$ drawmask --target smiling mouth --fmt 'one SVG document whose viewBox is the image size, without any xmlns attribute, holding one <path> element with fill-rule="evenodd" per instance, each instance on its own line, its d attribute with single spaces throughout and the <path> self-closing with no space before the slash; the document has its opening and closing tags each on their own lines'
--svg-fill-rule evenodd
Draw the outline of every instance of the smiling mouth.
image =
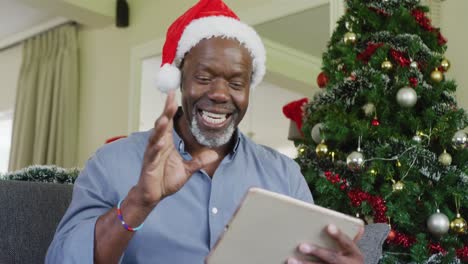
<svg viewBox="0 0 468 264">
<path fill-rule="evenodd" d="M 198 110 L 198 115 L 205 126 L 212 128 L 219 128 L 224 126 L 228 121 L 232 115 L 232 113 L 217 113 L 211 112 L 204 110 Z"/>
</svg>

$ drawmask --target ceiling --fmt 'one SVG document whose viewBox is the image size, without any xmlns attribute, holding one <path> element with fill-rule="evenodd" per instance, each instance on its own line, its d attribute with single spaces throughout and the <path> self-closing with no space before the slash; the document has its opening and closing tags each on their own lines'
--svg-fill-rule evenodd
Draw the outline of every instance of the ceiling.
<svg viewBox="0 0 468 264">
<path fill-rule="evenodd" d="M 254 26 L 261 36 L 287 47 L 320 58 L 322 53 L 326 47 L 326 43 L 329 38 L 329 5 L 325 4 L 320 6 L 264 23 Z M 50 8 L 42 8 L 37 4 L 33 7 L 27 4 L 27 1 L 11 0 L 0 0 L 0 41 L 31 28 L 37 25 L 56 18 L 55 14 L 51 14 Z"/>
<path fill-rule="evenodd" d="M 50 20 L 55 17 L 44 9 L 31 7 L 17 0 L 0 0 L 0 40 L 6 39 L 8 37 L 12 35 L 26 30 L 32 27 Z"/>
</svg>

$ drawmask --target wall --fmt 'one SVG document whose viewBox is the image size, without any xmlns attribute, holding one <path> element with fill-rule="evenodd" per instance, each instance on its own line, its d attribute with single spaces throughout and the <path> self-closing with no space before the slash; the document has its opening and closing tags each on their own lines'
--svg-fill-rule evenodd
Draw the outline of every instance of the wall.
<svg viewBox="0 0 468 264">
<path fill-rule="evenodd" d="M 468 50 L 467 46 L 468 40 L 468 17 L 466 13 L 468 10 L 468 1 L 464 0 L 451 0 L 442 2 L 441 27 L 441 32 L 448 40 L 448 49 L 445 56 L 451 61 L 451 68 L 447 75 L 448 78 L 455 79 L 458 85 L 456 96 L 458 103 L 458 105 L 468 111 L 468 76 L 467 72 L 468 64 Z"/>
<path fill-rule="evenodd" d="M 112 26 L 100 29 L 95 29 L 84 27 L 80 30 L 81 58 L 81 78 L 79 134 L 78 165 L 82 166 L 87 159 L 106 139 L 117 135 L 126 134 L 127 130 L 129 81 L 130 67 L 130 48 L 154 39 L 162 38 L 171 22 L 197 1 L 193 0 L 177 0 L 178 5 L 171 4 L 166 0 L 162 1 L 148 0 L 135 0 L 130 2 L 131 12 L 131 26 L 126 29 L 118 29 Z M 241 12 L 256 6 L 266 4 L 270 0 L 228 0 L 224 1 L 236 12 Z"/>
</svg>

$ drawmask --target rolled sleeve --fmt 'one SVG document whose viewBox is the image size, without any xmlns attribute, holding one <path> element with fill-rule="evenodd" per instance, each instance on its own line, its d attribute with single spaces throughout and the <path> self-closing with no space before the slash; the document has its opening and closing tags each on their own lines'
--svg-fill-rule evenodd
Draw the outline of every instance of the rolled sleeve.
<svg viewBox="0 0 468 264">
<path fill-rule="evenodd" d="M 77 179 L 74 186 L 72 200 L 70 205 L 60 223 L 57 229 L 53 240 L 49 248 L 46 256 L 45 263 L 93 263 L 94 255 L 94 241 L 95 225 L 98 218 L 112 208 L 118 199 L 118 193 L 113 189 L 105 170 L 106 166 L 100 159 L 97 152 L 88 162 L 85 168 Z"/>
</svg>

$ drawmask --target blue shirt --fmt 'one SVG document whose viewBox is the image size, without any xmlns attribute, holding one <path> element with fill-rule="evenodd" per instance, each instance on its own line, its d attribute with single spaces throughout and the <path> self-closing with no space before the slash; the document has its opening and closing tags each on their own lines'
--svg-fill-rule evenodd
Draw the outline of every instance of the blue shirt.
<svg viewBox="0 0 468 264">
<path fill-rule="evenodd" d="M 121 263 L 203 263 L 205 258 L 220 236 L 249 187 L 259 187 L 312 203 L 312 196 L 297 164 L 285 156 L 267 147 L 256 144 L 237 130 L 236 135 L 237 140 L 232 152 L 224 158 L 211 179 L 203 170 L 196 172 L 178 192 L 161 201 L 146 219 L 144 227 L 135 234 L 121 259 Z M 115 206 L 137 182 L 141 171 L 143 156 L 151 131 L 133 133 L 130 137 L 103 146 L 91 157 L 75 183 L 71 203 L 59 225 L 46 257 L 46 263 L 93 263 L 94 229 L 97 218 Z M 191 159 L 190 154 L 185 151 L 184 142 L 174 130 L 174 144 L 183 158 L 187 160 Z"/>
</svg>

